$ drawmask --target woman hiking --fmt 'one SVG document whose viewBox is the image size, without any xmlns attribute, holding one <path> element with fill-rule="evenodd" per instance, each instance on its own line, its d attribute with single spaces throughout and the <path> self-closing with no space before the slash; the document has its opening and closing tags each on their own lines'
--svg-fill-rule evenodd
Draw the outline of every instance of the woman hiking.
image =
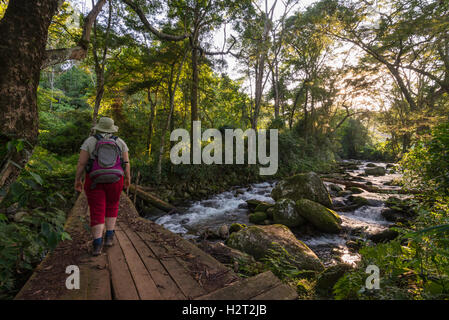
<svg viewBox="0 0 449 320">
<path fill-rule="evenodd" d="M 101 254 L 103 243 L 103 234 L 105 224 L 106 230 L 104 244 L 106 246 L 112 246 L 113 244 L 115 225 L 118 212 L 120 195 L 122 191 L 123 187 L 128 188 L 130 184 L 130 169 L 128 148 L 125 142 L 112 134 L 118 131 L 118 127 L 114 125 L 113 119 L 106 117 L 101 117 L 97 125 L 93 127 L 96 134 L 86 139 L 82 145 L 76 172 L 75 187 L 75 191 L 83 192 L 83 184 L 82 179 L 85 171 L 85 177 L 84 190 L 86 194 L 90 212 L 90 224 L 93 237 L 93 247 L 92 254 L 95 256 Z"/>
</svg>

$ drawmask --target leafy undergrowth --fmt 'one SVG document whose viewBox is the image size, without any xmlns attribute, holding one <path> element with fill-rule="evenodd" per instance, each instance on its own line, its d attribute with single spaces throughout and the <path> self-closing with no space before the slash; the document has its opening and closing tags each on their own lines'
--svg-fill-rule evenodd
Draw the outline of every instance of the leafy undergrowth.
<svg viewBox="0 0 449 320">
<path fill-rule="evenodd" d="M 239 276 L 244 277 L 250 277 L 266 271 L 270 271 L 280 279 L 280 280 L 289 285 L 297 291 L 299 299 L 313 299 L 318 297 L 315 291 L 317 272 L 309 270 L 299 270 L 294 264 L 295 258 L 283 247 L 277 243 L 273 243 L 273 248 L 267 250 L 267 255 L 260 261 L 251 264 L 245 263 L 240 264 L 239 271 Z"/>
<path fill-rule="evenodd" d="M 74 198 L 72 192 L 73 180 L 76 158 L 72 157 L 59 158 L 43 149 L 37 146 L 31 159 L 18 178 L 10 187 L 9 191 L 4 200 L 0 209 L 0 299 L 9 299 L 13 297 L 29 277 L 36 266 L 43 258 L 47 252 L 54 249 L 61 240 L 70 239 L 70 235 L 63 230 L 67 211 L 72 207 Z"/>
<path fill-rule="evenodd" d="M 401 235 L 396 239 L 387 243 L 373 246 L 369 244 L 360 250 L 362 260 L 359 268 L 347 274 L 338 281 L 334 287 L 335 299 L 432 299 L 449 299 L 449 213 L 448 198 L 439 198 L 422 202 L 416 206 L 418 217 L 411 226 L 397 228 Z M 368 276 L 365 272 L 368 265 L 374 265 L 378 267 L 380 272 L 380 289 L 366 289 L 366 280 Z"/>
</svg>

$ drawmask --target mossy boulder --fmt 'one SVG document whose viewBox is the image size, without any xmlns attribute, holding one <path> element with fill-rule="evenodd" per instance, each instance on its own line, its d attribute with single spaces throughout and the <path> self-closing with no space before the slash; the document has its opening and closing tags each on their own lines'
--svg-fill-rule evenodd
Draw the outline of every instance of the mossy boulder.
<svg viewBox="0 0 449 320">
<path fill-rule="evenodd" d="M 308 199 L 319 203 L 329 208 L 332 208 L 332 200 L 326 187 L 317 174 L 313 172 L 308 172 L 310 173 L 298 174 L 285 179 L 276 184 L 275 188 L 273 188 L 271 195 L 274 200 L 279 200 L 283 198 L 288 198 L 297 201 L 301 199 Z"/>
<path fill-rule="evenodd" d="M 343 190 L 339 192 L 338 192 L 337 196 L 340 197 L 344 197 L 348 196 L 352 194 L 352 192 L 348 190 Z"/>
<path fill-rule="evenodd" d="M 361 196 L 350 196 L 348 199 L 350 202 L 358 206 L 359 207 L 367 205 L 369 205 L 369 200 Z"/>
<path fill-rule="evenodd" d="M 264 212 L 256 212 L 249 215 L 249 222 L 256 224 L 264 224 L 264 222 L 267 218 L 267 214 Z"/>
<path fill-rule="evenodd" d="M 297 227 L 305 223 L 304 218 L 300 215 L 296 209 L 296 205 L 295 201 L 287 198 L 283 198 L 276 202 L 273 208 L 273 221 L 278 224 L 282 224 L 289 227 Z"/>
<path fill-rule="evenodd" d="M 386 174 L 386 169 L 383 167 L 374 167 L 370 168 L 367 168 L 365 169 L 365 173 L 368 175 L 378 176 L 382 176 Z"/>
<path fill-rule="evenodd" d="M 271 207 L 266 210 L 267 218 L 271 220 L 272 220 L 275 218 L 273 217 L 274 213 L 274 206 Z"/>
<path fill-rule="evenodd" d="M 272 207 L 274 205 L 271 203 L 266 202 L 262 202 L 258 204 L 254 210 L 256 212 L 266 212 L 268 208 Z"/>
<path fill-rule="evenodd" d="M 316 202 L 311 201 L 307 199 L 301 199 L 296 202 L 296 208 L 298 212 L 305 220 L 309 222 L 317 229 L 324 232 L 331 233 L 339 233 L 341 230 L 341 223 L 342 221 L 339 215 L 335 212 Z"/>
<path fill-rule="evenodd" d="M 355 187 L 349 187 L 346 189 L 350 191 L 354 194 L 360 194 L 364 192 L 361 188 Z"/>
<path fill-rule="evenodd" d="M 251 255 L 257 260 L 264 258 L 269 254 L 270 250 L 280 250 L 285 249 L 289 255 L 289 262 L 301 270 L 313 270 L 320 271 L 325 268 L 314 252 L 306 245 L 295 237 L 288 227 L 278 224 L 265 226 L 250 226 L 232 234 L 228 239 L 226 244 L 231 247 Z"/>
<path fill-rule="evenodd" d="M 248 199 L 250 200 L 246 200 L 247 205 L 249 210 L 253 212 L 254 212 L 257 206 L 265 202 L 259 200 L 253 199 Z"/>
<path fill-rule="evenodd" d="M 336 194 L 344 189 L 341 188 L 343 187 L 338 186 L 340 185 L 334 184 L 330 184 L 329 183 L 328 188 L 330 191 L 335 193 Z"/>
<path fill-rule="evenodd" d="M 240 230 L 245 228 L 248 227 L 244 224 L 237 223 L 233 223 L 229 228 L 229 234 L 231 234 L 231 233 L 240 231 Z"/>
</svg>

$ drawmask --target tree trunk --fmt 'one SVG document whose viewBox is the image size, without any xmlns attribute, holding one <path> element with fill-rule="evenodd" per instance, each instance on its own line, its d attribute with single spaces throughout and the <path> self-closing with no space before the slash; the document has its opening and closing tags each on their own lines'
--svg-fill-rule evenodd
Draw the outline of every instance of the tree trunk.
<svg viewBox="0 0 449 320">
<path fill-rule="evenodd" d="M 198 49 L 196 49 L 197 42 L 196 44 L 194 41 L 194 47 L 192 50 L 192 55 L 191 59 L 192 67 L 192 82 L 190 99 L 191 103 L 191 130 L 193 130 L 193 121 L 195 121 L 199 120 L 198 111 L 198 84 L 199 80 L 198 61 Z M 193 134 L 191 134 L 192 138 Z"/>
<path fill-rule="evenodd" d="M 157 97 L 157 89 L 155 93 L 155 97 L 154 102 L 151 96 L 151 91 L 149 88 L 147 93 L 148 97 L 148 100 L 150 104 L 150 115 L 148 125 L 148 133 L 147 140 L 148 152 L 149 156 L 151 155 L 151 151 L 153 132 L 153 126 L 156 113 Z"/>
<path fill-rule="evenodd" d="M 175 64 L 172 65 L 171 73 L 168 88 L 169 92 L 170 106 L 168 113 L 165 127 L 161 134 L 161 138 L 159 155 L 157 167 L 157 176 L 159 182 L 161 177 L 161 172 L 162 160 L 165 148 L 165 137 L 166 133 L 169 129 L 171 121 L 172 116 L 174 112 L 175 102 L 175 96 L 183 66 L 186 58 L 185 54 L 184 57 L 178 68 L 175 82 L 173 85 L 173 80 Z M 193 129 L 193 123 L 192 126 Z"/>
<path fill-rule="evenodd" d="M 25 144 L 25 150 L 18 153 L 14 147 L 0 159 L 0 187 L 8 187 L 18 176 L 20 169 L 13 165 L 10 160 L 21 165 L 25 165 L 37 141 L 38 130 L 37 89 L 39 82 L 41 66 L 44 58 L 48 32 L 51 21 L 58 8 L 59 0 L 10 0 L 6 13 L 0 23 L 0 108 L 1 117 L 0 128 L 0 141 L 2 148 L 9 141 L 17 139 L 25 139 L 29 144 Z"/>
<path fill-rule="evenodd" d="M 95 20 L 93 24 L 94 30 L 94 38 L 92 52 L 94 57 L 96 77 L 97 78 L 96 89 L 96 96 L 93 114 L 92 119 L 92 127 L 96 125 L 100 106 L 104 94 L 105 76 L 105 70 L 106 58 L 108 50 L 108 42 L 109 34 L 111 26 L 112 18 L 112 4 L 110 1 L 109 6 L 109 11 L 108 22 L 105 35 L 105 41 L 104 46 L 102 52 L 101 60 L 99 59 L 97 51 L 98 50 L 97 45 L 98 36 L 97 33 L 97 25 Z M 92 0 L 92 6 L 95 6 L 94 0 Z"/>
</svg>

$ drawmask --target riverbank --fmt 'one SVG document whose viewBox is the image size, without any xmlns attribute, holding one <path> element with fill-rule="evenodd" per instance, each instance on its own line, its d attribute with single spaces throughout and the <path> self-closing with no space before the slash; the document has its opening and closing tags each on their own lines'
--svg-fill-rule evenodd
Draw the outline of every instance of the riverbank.
<svg viewBox="0 0 449 320">
<path fill-rule="evenodd" d="M 368 162 L 364 161 L 342 161 L 334 172 L 322 174 L 323 178 L 330 177 L 345 184 L 325 183 L 326 187 L 331 195 L 335 209 L 342 220 L 341 226 L 342 230 L 337 234 L 327 234 L 310 227 L 296 228 L 291 229 L 296 238 L 306 244 L 317 256 L 322 262 L 326 268 L 348 265 L 355 269 L 360 263 L 361 257 L 359 250 L 367 243 L 380 243 L 394 239 L 398 234 L 394 229 L 409 218 L 404 218 L 400 221 L 395 221 L 409 209 L 406 203 L 410 196 L 401 191 L 400 181 L 401 177 L 393 164 Z M 237 224 L 249 226 L 256 225 L 250 221 L 250 215 L 254 210 L 254 206 L 248 206 L 252 202 L 273 204 L 274 200 L 271 196 L 272 191 L 276 184 L 276 180 L 250 184 L 250 186 L 235 186 L 226 191 L 202 200 L 192 201 L 179 208 L 180 212 L 168 215 L 156 215 L 147 217 L 172 231 L 192 240 L 213 255 L 217 258 L 232 264 L 234 259 L 223 258 L 223 248 L 219 244 L 224 244 L 228 236 L 225 232 Z M 259 265 L 259 267 L 246 267 L 242 269 L 251 269 L 250 274 L 260 272 L 265 269 Z M 375 168 L 383 168 L 380 173 L 374 175 L 370 173 Z M 350 182 L 357 182 L 361 188 L 352 187 Z M 400 205 L 404 206 L 404 212 L 397 212 Z M 368 191 L 364 189 L 383 191 L 379 193 Z M 394 210 L 397 215 L 388 215 Z M 249 270 L 242 270 L 243 274 Z"/>
</svg>

